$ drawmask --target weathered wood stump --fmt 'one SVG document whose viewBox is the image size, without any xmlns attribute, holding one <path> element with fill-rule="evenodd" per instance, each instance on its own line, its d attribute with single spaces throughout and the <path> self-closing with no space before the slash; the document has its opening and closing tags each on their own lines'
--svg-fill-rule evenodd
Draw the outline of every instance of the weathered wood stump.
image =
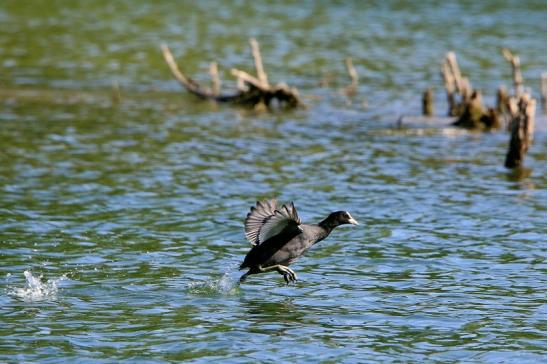
<svg viewBox="0 0 547 364">
<path fill-rule="evenodd" d="M 459 116 L 461 113 L 461 105 L 460 105 L 464 98 L 468 93 L 466 87 L 468 83 L 462 78 L 460 69 L 456 59 L 456 56 L 454 52 L 448 52 L 446 55 L 442 65 L 442 74 L 447 95 L 447 99 L 449 107 L 448 116 Z M 457 94 L 460 94 L 461 101 L 459 103 Z"/>
<path fill-rule="evenodd" d="M 462 105 L 461 104 L 462 111 L 457 121 L 452 124 L 455 126 L 477 130 L 484 130 L 486 131 L 500 128 L 501 124 L 495 110 L 491 108 L 485 109 L 482 102 L 482 94 L 478 91 L 474 90 L 468 100 Z"/>
<path fill-rule="evenodd" d="M 210 72 L 212 79 L 212 87 L 208 88 L 201 85 L 180 71 L 170 50 L 165 44 L 161 45 L 163 56 L 173 75 L 186 90 L 192 94 L 202 99 L 222 103 L 230 103 L 248 106 L 256 108 L 264 107 L 267 109 L 271 109 L 275 100 L 281 107 L 290 108 L 295 108 L 303 105 L 297 90 L 283 83 L 279 83 L 273 86 L 269 84 L 268 77 L 264 70 L 260 53 L 258 43 L 255 39 L 251 39 L 250 42 L 257 75 L 256 77 L 237 69 L 232 69 L 231 72 L 237 79 L 237 91 L 225 94 L 220 93 L 220 80 L 218 76 L 218 69 L 216 63 L 213 63 L 210 68 Z"/>
<path fill-rule="evenodd" d="M 422 114 L 425 116 L 433 116 L 434 113 L 433 108 L 433 91 L 430 87 L 423 93 L 422 100 Z"/>
<path fill-rule="evenodd" d="M 469 129 L 482 130 L 488 131 L 489 130 L 498 129 L 501 125 L 500 120 L 494 109 L 487 109 L 483 106 L 481 92 L 473 89 L 470 82 L 467 78 L 463 77 L 454 52 L 448 52 L 445 57 L 442 67 L 442 74 L 446 91 L 449 108 L 448 115 L 458 117 L 457 121 L 452 125 Z"/>
<path fill-rule="evenodd" d="M 504 112 L 502 115 L 506 122 L 506 130 L 513 134 L 514 124 L 522 117 L 521 103 L 529 103 L 531 96 L 523 91 L 524 89 L 522 73 L 520 67 L 520 60 L 518 56 L 513 54 L 507 49 L 503 47 L 502 52 L 505 59 L 511 64 L 513 83 L 513 95 L 505 95 L 501 96 L 499 102 L 505 105 L 498 105 L 501 107 L 503 106 Z M 534 104 L 535 106 L 535 100 L 533 100 Z"/>
<path fill-rule="evenodd" d="M 510 168 L 516 168 L 522 166 L 526 152 L 528 151 L 529 147 L 533 140 L 533 136 L 535 123 L 535 113 L 536 101 L 524 92 L 519 98 L 518 109 L 513 118 L 512 124 L 511 137 L 508 150 L 505 161 L 505 167 Z"/>
</svg>

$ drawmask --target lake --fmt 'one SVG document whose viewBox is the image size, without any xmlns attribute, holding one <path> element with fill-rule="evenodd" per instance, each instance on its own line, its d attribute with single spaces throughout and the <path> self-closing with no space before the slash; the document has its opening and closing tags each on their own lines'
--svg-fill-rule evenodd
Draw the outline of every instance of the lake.
<svg viewBox="0 0 547 364">
<path fill-rule="evenodd" d="M 538 106 L 535 137 L 522 169 L 513 172 L 502 167 L 510 136 L 505 132 L 479 133 L 456 129 L 439 122 L 396 123 L 403 116 L 420 115 L 422 91 L 434 87 L 435 113 L 444 117 L 448 111 L 439 67 L 446 52 L 455 50 L 463 73 L 483 92 L 485 104 L 493 105 L 499 84 L 512 88 L 511 68 L 500 52 L 504 46 L 520 56 L 526 86 L 539 99 L 540 73 L 547 71 L 547 5 L 544 1 L 378 2 L 281 1 L 277 2 L 163 2 L 101 1 L 2 1 L 0 11 L 0 362 L 235 362 L 311 362 L 334 363 L 379 362 L 539 362 L 547 360 L 547 120 Z M 256 200 L 275 197 L 282 202 L 293 201 L 304 223 L 317 223 L 333 210 L 348 210 L 362 225 L 340 227 L 292 266 L 299 276 L 297 284 L 286 286 L 278 273 L 255 275 L 240 286 L 238 267 L 251 245 L 244 239 L 243 220 Z M 298 88 L 306 108 L 268 113 L 201 101 L 185 92 L 170 74 L 158 46 L 168 43 L 182 70 L 207 85 L 209 62 L 218 61 L 224 91 L 236 88 L 229 69 L 254 70 L 248 38 L 257 38 L 271 83 L 283 81 Z M 350 83 L 343 60 L 350 56 L 360 77 L 356 94 L 350 98 L 342 90 Z M 112 84 L 119 85 L 121 100 L 112 100 Z"/>
</svg>

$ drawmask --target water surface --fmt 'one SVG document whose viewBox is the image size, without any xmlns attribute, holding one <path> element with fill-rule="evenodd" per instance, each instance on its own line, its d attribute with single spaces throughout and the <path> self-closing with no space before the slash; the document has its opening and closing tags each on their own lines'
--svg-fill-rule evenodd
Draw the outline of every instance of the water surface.
<svg viewBox="0 0 547 364">
<path fill-rule="evenodd" d="M 526 84 L 537 95 L 540 71 L 547 71 L 545 5 L 544 1 L 464 2 L 460 4 L 391 2 L 338 4 L 327 2 L 238 2 L 224 7 L 212 2 L 147 4 L 143 2 L 5 2 L 0 5 L 0 361 L 51 362 L 77 360 L 93 362 L 254 361 L 325 362 L 538 362 L 546 360 L 547 140 L 545 118 L 538 114 L 536 138 L 526 158 L 526 169 L 512 173 L 502 167 L 509 137 L 505 132 L 481 134 L 444 128 L 437 124 L 395 126 L 400 115 L 419 115 L 421 91 L 435 85 L 436 113 L 444 115 L 446 108 L 438 66 L 446 50 L 456 50 L 463 70 L 491 105 L 500 83 L 510 86 L 510 68 L 499 52 L 502 45 L 520 54 Z M 248 250 L 241 221 L 257 199 L 275 197 L 282 201 L 294 201 L 304 222 L 317 222 L 332 210 L 347 209 L 362 226 L 340 228 L 293 266 L 300 279 L 295 286 L 285 286 L 282 277 L 274 273 L 253 277 L 238 287 L 238 265 Z M 260 41 L 270 81 L 286 81 L 299 88 L 308 108 L 291 112 L 267 114 L 199 102 L 181 91 L 161 59 L 159 43 L 168 43 L 184 69 L 206 83 L 208 62 L 219 60 L 226 88 L 231 86 L 229 68 L 252 69 L 247 40 L 252 35 Z M 362 79 L 356 96 L 350 100 L 339 90 L 349 84 L 342 60 L 350 55 Z M 115 80 L 121 86 L 122 102 L 113 106 L 110 87 Z"/>
</svg>

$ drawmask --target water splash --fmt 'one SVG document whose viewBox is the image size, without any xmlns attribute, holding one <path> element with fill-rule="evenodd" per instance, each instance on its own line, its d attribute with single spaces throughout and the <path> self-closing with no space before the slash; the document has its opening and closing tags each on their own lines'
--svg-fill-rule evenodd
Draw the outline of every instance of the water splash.
<svg viewBox="0 0 547 364">
<path fill-rule="evenodd" d="M 190 293 L 204 295 L 233 295 L 237 293 L 239 286 L 238 281 L 231 277 L 230 272 L 225 272 L 220 279 L 214 279 L 203 281 L 192 282 L 188 284 L 188 289 Z"/>
<path fill-rule="evenodd" d="M 54 298 L 57 296 L 58 290 L 58 283 L 66 279 L 66 274 L 57 279 L 52 280 L 42 281 L 43 276 L 41 275 L 37 277 L 33 276 L 30 271 L 25 270 L 24 275 L 26 279 L 26 286 L 23 288 L 13 288 L 10 293 L 26 301 L 37 301 Z"/>
</svg>

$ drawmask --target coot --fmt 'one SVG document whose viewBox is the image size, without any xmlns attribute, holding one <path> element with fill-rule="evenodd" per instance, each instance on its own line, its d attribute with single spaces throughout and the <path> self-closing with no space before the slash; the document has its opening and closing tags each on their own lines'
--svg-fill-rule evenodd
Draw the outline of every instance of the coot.
<svg viewBox="0 0 547 364">
<path fill-rule="evenodd" d="M 333 229 L 340 225 L 347 224 L 359 225 L 347 211 L 338 211 L 332 213 L 320 223 L 311 225 L 301 223 L 293 203 L 286 204 L 278 209 L 276 199 L 258 202 L 252 207 L 245 220 L 245 229 L 246 237 L 252 246 L 239 269 L 250 268 L 240 279 L 242 283 L 249 275 L 267 272 L 275 270 L 284 277 L 287 284 L 297 280 L 296 273 L 288 266 L 307 251 L 310 247 L 327 237 Z"/>
</svg>

